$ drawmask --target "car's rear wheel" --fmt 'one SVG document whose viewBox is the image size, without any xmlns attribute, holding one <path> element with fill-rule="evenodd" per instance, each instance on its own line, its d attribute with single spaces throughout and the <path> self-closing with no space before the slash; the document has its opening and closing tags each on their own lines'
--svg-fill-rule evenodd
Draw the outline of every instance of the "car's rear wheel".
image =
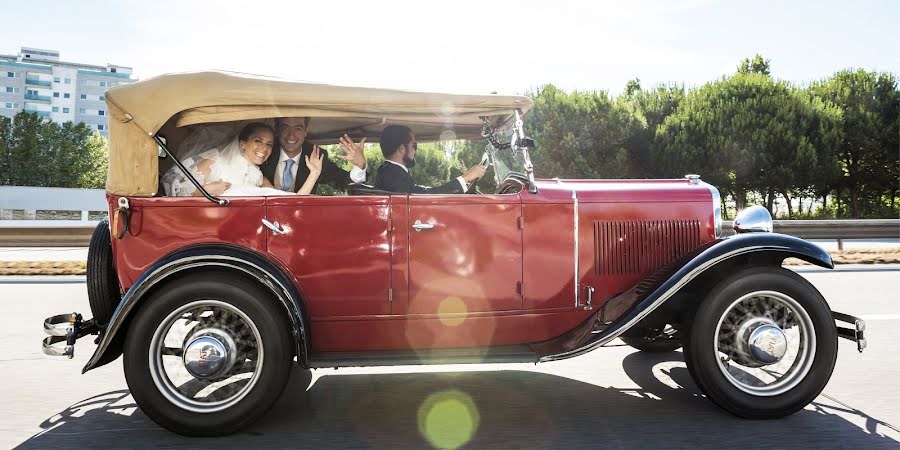
<svg viewBox="0 0 900 450">
<path fill-rule="evenodd" d="M 89 246 L 86 267 L 86 280 L 89 303 L 94 320 L 101 325 L 107 324 L 121 299 L 120 287 L 114 267 L 109 224 L 108 219 L 103 219 L 94 229 Z"/>
<path fill-rule="evenodd" d="M 779 267 L 755 267 L 736 273 L 713 288 L 699 307 L 694 318 L 689 339 L 685 346 L 685 360 L 695 380 L 705 394 L 717 405 L 738 416 L 756 419 L 784 417 L 801 409 L 814 400 L 824 388 L 833 372 L 837 351 L 837 333 L 828 305 L 819 292 L 799 275 Z"/>
<path fill-rule="evenodd" d="M 282 310 L 259 287 L 243 279 L 213 274 L 184 277 L 158 291 L 138 313 L 128 332 L 125 345 L 124 364 L 127 383 L 138 406 L 155 422 L 176 433 L 192 436 L 217 436 L 231 433 L 254 422 L 270 408 L 284 388 L 289 376 L 293 355 L 290 330 Z"/>
</svg>

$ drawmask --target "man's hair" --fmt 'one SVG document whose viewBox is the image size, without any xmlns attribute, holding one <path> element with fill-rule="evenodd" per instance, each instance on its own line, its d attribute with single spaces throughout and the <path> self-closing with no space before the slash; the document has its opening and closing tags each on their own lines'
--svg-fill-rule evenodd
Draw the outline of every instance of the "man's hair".
<svg viewBox="0 0 900 450">
<path fill-rule="evenodd" d="M 409 127 L 401 125 L 391 125 L 384 128 L 381 135 L 379 143 L 384 157 L 388 158 L 394 154 L 398 149 L 402 145 L 408 144 L 411 139 L 411 135 L 412 131 Z"/>
<path fill-rule="evenodd" d="M 275 128 L 279 127 L 283 119 L 284 119 L 289 117 L 277 117 L 279 118 L 275 118 Z M 308 128 L 310 121 L 310 117 L 303 117 L 304 121 L 304 125 Z"/>
</svg>

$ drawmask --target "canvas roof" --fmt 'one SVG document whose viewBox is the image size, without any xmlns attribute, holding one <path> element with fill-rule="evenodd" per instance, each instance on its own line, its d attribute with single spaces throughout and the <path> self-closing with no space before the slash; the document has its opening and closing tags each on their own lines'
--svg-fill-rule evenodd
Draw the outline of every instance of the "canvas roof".
<svg viewBox="0 0 900 450">
<path fill-rule="evenodd" d="M 451 139 L 480 139 L 483 116 L 499 130 L 510 125 L 516 110 L 526 112 L 532 105 L 531 99 L 523 96 L 447 94 L 345 86 L 291 81 L 263 76 L 223 72 L 193 72 L 164 75 L 111 89 L 104 95 L 110 114 L 110 167 L 107 185 L 108 192 L 121 195 L 153 195 L 157 191 L 158 175 L 157 145 L 152 137 L 158 133 L 172 139 L 184 138 L 186 127 L 205 123 L 235 122 L 282 117 L 311 117 L 308 140 L 321 144 L 335 143 L 338 136 L 347 133 L 356 139 L 367 136 L 370 142 L 376 141 L 384 125 L 399 124 L 410 126 L 420 141 Z"/>
</svg>

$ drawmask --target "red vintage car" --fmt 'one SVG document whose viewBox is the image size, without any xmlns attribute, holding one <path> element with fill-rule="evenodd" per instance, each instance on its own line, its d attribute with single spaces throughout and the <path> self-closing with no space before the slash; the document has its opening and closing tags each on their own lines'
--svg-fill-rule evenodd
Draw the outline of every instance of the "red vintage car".
<svg viewBox="0 0 900 450">
<path fill-rule="evenodd" d="M 865 345 L 862 320 L 831 311 L 823 296 L 807 281 L 781 265 L 785 258 L 797 258 L 832 269 L 831 257 L 817 245 L 772 231 L 771 218 L 763 208 L 748 208 L 733 222 L 737 236 L 722 237 L 719 191 L 696 176 L 665 180 L 595 180 L 535 179 L 528 151 L 535 145 L 526 135 L 521 120 L 532 100 L 519 96 L 438 94 L 323 85 L 217 72 L 166 75 L 109 90 L 105 98 L 111 115 L 108 196 L 110 219 L 96 228 L 88 256 L 88 291 L 93 319 L 67 313 L 46 319 L 44 353 L 72 356 L 77 338 L 98 333 L 98 345 L 84 372 L 123 356 L 125 377 L 136 403 L 154 422 L 184 435 L 222 435 L 255 422 L 281 394 L 294 363 L 304 369 L 451 363 L 542 363 L 579 356 L 619 338 L 641 351 L 666 352 L 682 348 L 691 376 L 707 397 L 725 410 L 745 418 L 779 418 L 804 408 L 822 391 L 832 374 L 840 336 Z M 345 195 L 217 197 L 193 180 L 201 197 L 166 197 L 159 190 L 160 173 L 173 164 L 184 169 L 172 150 L 199 128 L 281 117 L 312 117 L 308 141 L 333 145 L 344 133 L 376 140 L 386 124 L 410 125 L 420 140 L 484 139 L 499 183 L 496 193 L 407 195 L 385 192 L 363 184 L 350 184 Z"/>
</svg>

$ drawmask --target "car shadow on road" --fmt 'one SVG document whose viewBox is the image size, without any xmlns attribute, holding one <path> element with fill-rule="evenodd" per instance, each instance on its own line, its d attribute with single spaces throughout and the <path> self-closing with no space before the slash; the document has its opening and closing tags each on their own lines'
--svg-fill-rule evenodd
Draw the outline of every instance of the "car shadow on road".
<svg viewBox="0 0 900 450">
<path fill-rule="evenodd" d="M 127 391 L 114 391 L 79 402 L 42 423 L 42 431 L 16 448 L 117 447 L 270 448 L 532 448 L 694 448 L 699 447 L 732 448 L 782 447 L 825 448 L 858 446 L 865 448 L 898 448 L 898 429 L 845 405 L 813 403 L 812 407 L 781 420 L 753 421 L 739 419 L 721 411 L 699 393 L 682 362 L 681 353 L 657 355 L 634 352 L 623 360 L 624 371 L 640 388 L 605 387 L 556 375 L 520 370 L 341 375 L 327 371 L 307 390 L 301 370 L 295 371 L 283 395 L 270 412 L 253 426 L 229 437 L 198 439 L 183 438 L 158 427 L 137 409 Z"/>
</svg>

